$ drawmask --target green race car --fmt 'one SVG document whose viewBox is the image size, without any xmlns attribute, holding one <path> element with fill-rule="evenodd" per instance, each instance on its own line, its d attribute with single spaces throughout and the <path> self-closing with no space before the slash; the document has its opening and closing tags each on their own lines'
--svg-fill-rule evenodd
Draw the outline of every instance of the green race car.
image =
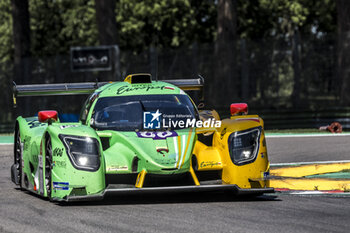
<svg viewBox="0 0 350 233">
<path fill-rule="evenodd" d="M 252 194 L 256 195 L 268 192 L 273 192 L 265 178 L 270 173 L 262 119 L 255 115 L 240 115 L 247 113 L 247 106 L 243 104 L 231 104 L 231 119 L 220 120 L 216 111 L 199 111 L 191 99 L 184 91 L 191 90 L 202 90 L 204 82 L 203 78 L 184 80 L 152 81 L 151 76 L 146 74 L 130 75 L 122 82 L 26 85 L 14 86 L 14 97 L 31 96 L 77 94 L 90 94 L 82 109 L 79 122 L 71 123 L 61 123 L 56 111 L 40 111 L 37 117 L 17 117 L 15 126 L 14 163 L 11 168 L 11 180 L 22 189 L 30 191 L 55 201 L 99 200 L 110 194 L 169 192 L 230 190 L 237 194 Z M 203 142 L 198 138 L 207 138 Z"/>
</svg>

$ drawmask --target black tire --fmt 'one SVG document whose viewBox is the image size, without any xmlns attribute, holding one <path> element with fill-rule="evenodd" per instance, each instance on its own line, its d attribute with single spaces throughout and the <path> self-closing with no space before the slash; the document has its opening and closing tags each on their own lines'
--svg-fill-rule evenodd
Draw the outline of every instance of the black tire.
<svg viewBox="0 0 350 233">
<path fill-rule="evenodd" d="M 23 190 L 22 184 L 21 179 L 22 181 L 22 152 L 20 135 L 20 131 L 18 125 L 16 128 L 14 142 L 15 140 L 14 151 L 14 163 L 16 166 L 18 177 L 20 189 Z"/>
<path fill-rule="evenodd" d="M 192 166 L 194 170 L 194 171 L 198 171 L 198 162 L 196 157 L 193 153 L 192 158 Z"/>
<path fill-rule="evenodd" d="M 45 185 L 47 193 L 48 198 L 51 200 L 52 200 L 51 196 L 52 192 L 52 176 L 51 172 L 52 168 L 52 146 L 51 139 L 49 135 L 47 135 L 45 139 Z"/>
</svg>

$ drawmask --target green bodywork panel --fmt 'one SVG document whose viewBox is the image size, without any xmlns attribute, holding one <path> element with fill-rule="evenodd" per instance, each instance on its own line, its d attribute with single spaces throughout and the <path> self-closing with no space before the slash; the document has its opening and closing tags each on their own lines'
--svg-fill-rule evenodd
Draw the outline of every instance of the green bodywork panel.
<svg viewBox="0 0 350 233">
<path fill-rule="evenodd" d="M 184 129 L 173 131 L 163 139 L 154 139 L 141 136 L 147 132 L 127 131 L 115 131 L 111 130 L 97 131 L 90 126 L 90 119 L 97 100 L 102 97 L 134 95 L 146 95 L 161 94 L 168 95 L 181 94 L 186 95 L 182 90 L 175 86 L 164 82 L 154 82 L 147 84 L 132 84 L 125 82 L 118 82 L 105 85 L 94 92 L 99 96 L 92 100 L 88 109 L 87 119 L 82 123 L 63 123 L 57 122 L 50 125 L 39 122 L 37 117 L 24 118 L 18 117 L 17 122 L 20 133 L 22 148 L 22 162 L 23 172 L 28 180 L 27 189 L 43 196 L 47 196 L 46 190 L 43 179 L 45 175 L 45 146 L 46 134 L 51 138 L 53 155 L 52 160 L 52 198 L 62 199 L 66 196 L 73 195 L 98 194 L 106 188 L 105 174 L 121 174 L 138 173 L 144 170 L 149 173 L 160 174 L 171 174 L 188 172 L 190 168 L 190 162 L 193 149 L 197 137 L 194 129 Z M 76 169 L 72 164 L 65 147 L 58 135 L 66 135 L 95 138 L 99 141 L 100 149 L 100 166 L 97 171 L 88 171 Z M 109 147 L 103 150 L 101 139 L 108 142 Z M 136 159 L 138 165 L 133 168 L 133 163 Z M 154 130 L 153 134 L 159 133 Z"/>
<path fill-rule="evenodd" d="M 110 147 L 104 151 L 106 166 L 106 173 L 110 174 L 127 173 L 132 172 L 131 168 L 132 162 L 135 158 L 138 159 L 138 170 L 133 172 L 138 172 L 145 170 L 148 172 L 156 174 L 169 174 L 180 173 L 188 171 L 190 165 L 189 160 L 195 140 L 195 134 L 192 134 L 190 138 L 188 138 L 190 129 L 176 130 L 177 136 L 164 138 L 166 139 L 155 140 L 151 138 L 141 138 L 137 136 L 136 132 L 116 132 L 110 131 Z M 178 163 L 182 156 L 184 158 L 182 167 L 177 166 L 177 161 Z M 157 152 L 157 149 L 165 149 L 169 151 L 165 153 Z M 178 143 L 177 137 L 181 138 L 180 143 Z M 185 154 L 187 143 L 189 148 Z"/>
</svg>

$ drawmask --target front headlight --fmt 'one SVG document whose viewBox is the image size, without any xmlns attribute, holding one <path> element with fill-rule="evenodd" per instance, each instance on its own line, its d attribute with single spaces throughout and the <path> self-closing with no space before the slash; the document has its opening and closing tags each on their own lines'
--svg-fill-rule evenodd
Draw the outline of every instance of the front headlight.
<svg viewBox="0 0 350 233">
<path fill-rule="evenodd" d="M 99 144 L 96 138 L 76 136 L 66 135 L 59 135 L 59 137 L 65 146 L 66 150 L 71 162 L 74 167 L 81 170 L 96 171 L 100 166 L 100 161 Z"/>
<path fill-rule="evenodd" d="M 256 128 L 250 129 L 248 130 L 235 132 L 230 135 L 229 140 L 228 139 L 230 156 L 233 163 L 237 165 L 241 165 L 253 162 L 256 158 L 257 154 L 259 150 L 259 142 L 262 129 L 262 127 L 258 127 Z"/>
</svg>

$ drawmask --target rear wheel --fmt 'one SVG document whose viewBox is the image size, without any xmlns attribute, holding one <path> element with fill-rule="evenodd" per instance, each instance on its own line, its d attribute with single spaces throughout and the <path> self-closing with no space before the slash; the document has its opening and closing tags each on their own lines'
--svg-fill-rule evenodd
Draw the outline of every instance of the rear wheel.
<svg viewBox="0 0 350 233">
<path fill-rule="evenodd" d="M 45 142 L 45 184 L 48 198 L 51 200 L 52 188 L 52 176 L 51 172 L 52 168 L 52 145 L 50 136 L 47 135 Z"/>
<path fill-rule="evenodd" d="M 22 185 L 22 179 L 21 181 L 22 175 L 22 149 L 21 145 L 20 132 L 18 128 L 15 134 L 15 138 L 14 153 L 14 164 L 16 165 L 17 175 L 19 176 L 17 176 L 19 183 L 20 189 L 23 190 Z"/>
</svg>

